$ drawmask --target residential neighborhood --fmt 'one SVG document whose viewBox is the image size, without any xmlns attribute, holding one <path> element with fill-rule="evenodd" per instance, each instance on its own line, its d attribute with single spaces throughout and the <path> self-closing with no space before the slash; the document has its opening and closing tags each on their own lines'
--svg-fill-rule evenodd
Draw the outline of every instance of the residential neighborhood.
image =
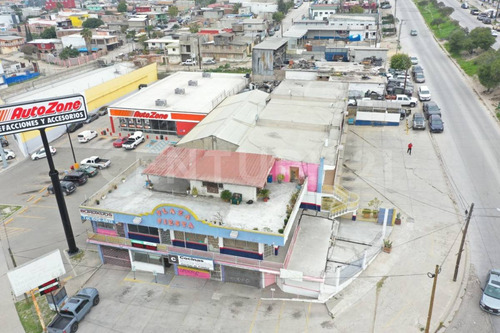
<svg viewBox="0 0 500 333">
<path fill-rule="evenodd" d="M 0 6 L 0 117 L 2 197 L 0 207 L 0 319 L 6 332 L 151 332 L 161 330 L 177 332 L 289 331 L 426 332 L 500 331 L 500 265 L 498 172 L 500 128 L 500 66 L 497 17 L 498 1 L 348 1 L 231 0 L 115 1 L 5 1 Z"/>
</svg>

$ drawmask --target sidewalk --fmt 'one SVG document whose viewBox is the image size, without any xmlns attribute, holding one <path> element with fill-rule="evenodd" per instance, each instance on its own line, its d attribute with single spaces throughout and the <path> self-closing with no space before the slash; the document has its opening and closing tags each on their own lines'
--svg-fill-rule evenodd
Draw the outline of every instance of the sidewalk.
<svg viewBox="0 0 500 333">
<path fill-rule="evenodd" d="M 433 280 L 427 276 L 428 272 L 433 273 L 436 265 L 441 267 L 437 285 L 430 331 L 435 332 L 438 328 L 447 326 L 460 303 L 460 297 L 465 287 L 468 263 L 466 254 L 462 258 L 457 282 L 452 281 L 464 216 L 458 210 L 453 201 L 453 192 L 441 167 L 440 156 L 434 141 L 439 139 L 427 131 L 405 131 L 404 126 L 386 127 L 350 126 L 341 175 L 341 185 L 360 195 L 360 209 L 368 208 L 368 202 L 375 197 L 383 201 L 381 208 L 394 208 L 402 214 L 402 224 L 392 227 L 392 234 L 385 236 L 393 242 L 392 254 L 380 253 L 367 269 L 346 288 L 326 303 L 339 331 L 405 332 L 425 329 Z M 353 227 L 351 221 L 340 223 L 340 230 Z M 406 153 L 408 142 L 413 142 L 413 151 L 411 156 Z M 359 228 L 369 222 L 357 221 Z M 418 105 L 412 112 L 421 111 Z"/>
</svg>

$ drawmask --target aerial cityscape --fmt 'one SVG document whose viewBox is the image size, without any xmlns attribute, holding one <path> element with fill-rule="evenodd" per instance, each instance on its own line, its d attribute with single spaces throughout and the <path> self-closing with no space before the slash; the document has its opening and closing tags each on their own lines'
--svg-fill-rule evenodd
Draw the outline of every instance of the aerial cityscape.
<svg viewBox="0 0 500 333">
<path fill-rule="evenodd" d="M 0 177 L 2 181 L 0 212 L 0 332 L 9 332 L 351 332 L 500 332 L 500 149 L 500 105 L 499 0 L 392 0 L 386 1 L 218 0 L 88 0 L 1 0 L 0 5 Z"/>
</svg>

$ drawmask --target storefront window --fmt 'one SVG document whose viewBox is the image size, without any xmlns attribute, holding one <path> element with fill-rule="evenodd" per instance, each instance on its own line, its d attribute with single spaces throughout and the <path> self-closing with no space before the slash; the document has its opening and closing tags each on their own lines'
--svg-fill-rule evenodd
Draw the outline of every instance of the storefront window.
<svg viewBox="0 0 500 333">
<path fill-rule="evenodd" d="M 150 254 L 139 252 L 133 252 L 134 256 L 134 261 L 142 262 L 157 265 L 162 265 L 162 260 L 161 256 Z"/>
<path fill-rule="evenodd" d="M 175 121 L 159 120 L 141 119 L 123 118 L 119 118 L 120 128 L 125 131 L 132 131 L 140 130 L 146 133 L 160 134 L 167 135 L 177 135 L 177 127 Z"/>
<path fill-rule="evenodd" d="M 119 118 L 120 126 L 122 128 L 126 128 L 128 127 L 128 123 L 126 118 Z"/>
</svg>

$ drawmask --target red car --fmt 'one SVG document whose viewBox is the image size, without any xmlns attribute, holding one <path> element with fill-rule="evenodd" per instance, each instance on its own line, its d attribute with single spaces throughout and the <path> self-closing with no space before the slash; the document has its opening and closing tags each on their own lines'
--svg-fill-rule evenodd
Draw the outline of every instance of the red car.
<svg viewBox="0 0 500 333">
<path fill-rule="evenodd" d="M 126 136 L 122 137 L 121 137 L 117 139 L 113 142 L 113 146 L 116 148 L 121 148 L 124 142 L 125 143 L 128 139 L 128 137 Z"/>
</svg>

